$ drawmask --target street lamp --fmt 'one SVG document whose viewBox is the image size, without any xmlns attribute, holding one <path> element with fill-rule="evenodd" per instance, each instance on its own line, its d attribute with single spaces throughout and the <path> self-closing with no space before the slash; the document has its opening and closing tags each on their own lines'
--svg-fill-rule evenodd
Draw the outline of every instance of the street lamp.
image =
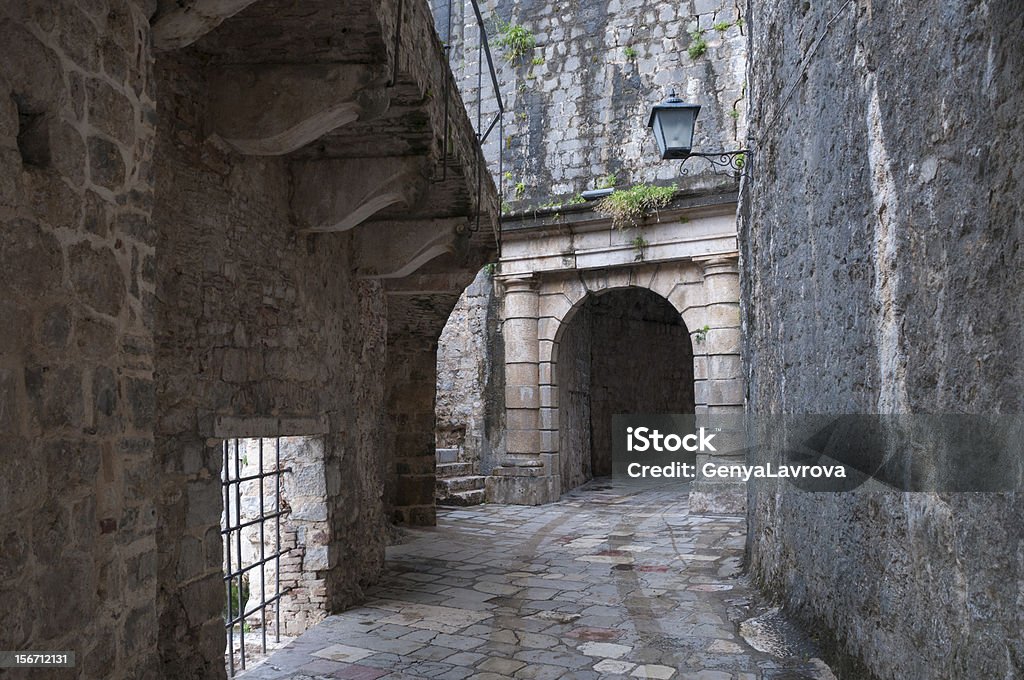
<svg viewBox="0 0 1024 680">
<path fill-rule="evenodd" d="M 692 151 L 695 124 L 701 105 L 684 103 L 673 90 L 665 101 L 652 107 L 647 127 L 652 128 L 662 159 L 682 159 L 680 166 L 680 175 L 686 175 L 690 172 L 683 167 L 689 158 L 698 157 L 706 160 L 713 166 L 715 174 L 742 174 L 747 162 L 748 148 L 734 151 L 720 151 L 708 153 L 696 153 Z M 718 169 L 727 169 L 721 173 Z"/>
</svg>

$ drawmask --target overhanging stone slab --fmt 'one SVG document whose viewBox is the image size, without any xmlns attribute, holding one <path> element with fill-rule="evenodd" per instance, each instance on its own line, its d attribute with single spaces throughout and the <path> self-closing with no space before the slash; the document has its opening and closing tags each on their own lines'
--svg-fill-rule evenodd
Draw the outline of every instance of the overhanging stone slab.
<svg viewBox="0 0 1024 680">
<path fill-rule="evenodd" d="M 385 76 L 383 69 L 359 64 L 303 64 L 305 65 L 233 66 L 220 68 L 211 73 L 209 82 L 211 134 L 241 153 L 251 155 L 280 155 L 292 152 L 334 129 L 357 120 L 373 119 L 388 109 L 389 98 L 384 88 Z"/>
<path fill-rule="evenodd" d="M 374 222 L 365 224 L 355 232 L 355 259 L 357 275 L 364 278 L 397 279 L 408 276 L 430 261 L 440 256 L 468 248 L 469 234 L 465 218 L 402 222 Z"/>
<path fill-rule="evenodd" d="M 153 47 L 159 51 L 173 50 L 188 46 L 221 24 L 223 21 L 253 4 L 257 0 L 192 0 L 194 1 L 160 2 L 161 9 L 152 24 L 152 37 Z"/>
<path fill-rule="evenodd" d="M 424 160 L 420 158 L 362 158 L 307 161 L 293 164 L 294 190 L 291 209 L 305 232 L 340 232 L 352 229 L 386 208 L 398 205 L 411 210 L 423 197 L 427 184 Z"/>
</svg>

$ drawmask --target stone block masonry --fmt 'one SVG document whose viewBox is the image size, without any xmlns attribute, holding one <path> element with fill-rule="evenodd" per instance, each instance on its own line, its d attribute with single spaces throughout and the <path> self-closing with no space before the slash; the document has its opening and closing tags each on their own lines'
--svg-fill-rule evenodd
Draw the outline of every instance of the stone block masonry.
<svg viewBox="0 0 1024 680">
<path fill-rule="evenodd" d="M 7 2 L 0 10 L 0 227 L 0 427 L 4 437 L 0 461 L 0 595 L 4 613 L 0 649 L 75 650 L 80 677 L 155 679 L 157 557 L 152 425 L 154 417 L 152 316 L 155 287 L 152 154 L 155 110 L 146 3 L 101 0 L 89 3 Z M 5 671 L 5 678 L 38 677 L 38 671 Z"/>
<path fill-rule="evenodd" d="M 504 198 L 514 210 L 564 202 L 584 190 L 596 188 L 601 179 L 614 174 L 619 187 L 648 182 L 669 183 L 675 179 L 678 163 L 658 161 L 654 139 L 646 125 L 650 106 L 661 101 L 674 89 L 681 98 L 703 105 L 695 143 L 705 150 L 740 149 L 746 137 L 746 32 L 744 4 L 728 0 L 701 0 L 682 2 L 635 0 L 548 2 L 544 0 L 499 0 L 482 4 L 490 28 L 491 45 L 506 105 L 504 139 L 494 133 L 484 149 L 493 174 L 499 176 L 498 151 L 504 147 L 506 176 L 500 178 Z M 453 10 L 453 52 L 468 112 L 475 117 L 478 35 L 472 6 L 457 0 Z M 502 27 L 507 23 L 523 27 L 537 42 L 520 57 L 509 60 L 510 48 L 501 46 Z M 498 109 L 487 88 L 481 106 L 486 117 Z M 442 36 L 447 29 L 447 2 L 440 1 L 445 11 L 435 12 Z M 692 172 L 702 173 L 707 169 L 694 160 Z"/>
<path fill-rule="evenodd" d="M 464 457 L 492 474 L 490 500 L 541 502 L 591 475 L 578 460 L 558 459 L 560 450 L 590 451 L 590 416 L 605 421 L 608 409 L 623 408 L 604 399 L 608 391 L 597 387 L 598 413 L 590 413 L 591 395 L 579 385 L 560 390 L 555 353 L 564 339 L 558 335 L 584 293 L 629 287 L 660 289 L 687 318 L 688 332 L 709 331 L 688 371 L 697 394 L 689 408 L 705 415 L 742 409 L 743 390 L 739 372 L 738 287 L 736 276 L 735 204 L 717 207 L 714 219 L 703 222 L 703 209 L 678 222 L 665 211 L 632 230 L 616 230 L 577 195 L 601 184 L 680 183 L 691 206 L 715 202 L 709 196 L 732 196 L 737 186 L 729 179 L 711 178 L 697 158 L 688 167 L 694 176 L 679 180 L 677 163 L 661 162 L 646 122 L 650 107 L 673 89 L 686 100 L 703 104 L 696 142 L 704 151 L 742 148 L 746 135 L 746 26 L 740 5 L 725 1 L 673 3 L 640 1 L 545 3 L 538 0 L 502 0 L 482 4 L 507 108 L 501 140 L 493 135 L 484 149 L 492 172 L 499 175 L 499 151 L 505 155 L 500 178 L 504 200 L 503 250 L 495 289 L 500 327 L 476 323 L 489 315 L 493 299 L 467 293 L 442 339 L 439 392 L 448 430 L 465 433 Z M 497 110 L 497 102 L 476 90 L 479 39 L 473 7 L 467 3 L 433 2 L 441 36 L 452 26 L 450 45 L 469 113 L 475 115 L 477 102 L 486 118 Z M 694 507 L 706 511 L 739 511 L 743 496 L 733 492 L 727 504 L 698 489 L 693 494 Z M 526 33 L 524 54 L 513 55 L 510 26 Z M 522 306 L 532 299 L 549 310 L 524 314 Z M 504 437 L 488 434 L 487 423 L 500 421 L 506 433 Z M 644 270 L 650 261 L 664 267 L 656 281 Z M 597 448 L 605 451 L 606 433 L 599 424 Z M 707 262 L 716 255 L 726 256 L 721 264 Z M 702 272 L 705 283 L 692 280 L 696 271 Z M 578 371 L 565 377 L 569 382 L 584 375 Z M 469 335 L 467 325 L 487 337 Z M 548 465 L 544 474 L 530 465 Z M 562 390 L 571 402 L 559 403 Z M 500 467 L 518 461 L 528 466 Z"/>
<path fill-rule="evenodd" d="M 755 179 L 742 207 L 741 242 L 744 360 L 749 411 L 763 418 L 775 413 L 941 413 L 1020 414 L 1024 408 L 1024 300 L 1019 277 L 1024 268 L 1024 191 L 1020 171 L 1024 156 L 1024 18 L 1016 1 L 812 4 L 797 2 L 750 3 L 750 98 L 758 143 Z M 1024 570 L 1024 503 L 1019 495 L 869 491 L 841 494 L 802 494 L 791 486 L 757 482 L 750 489 L 748 555 L 753 574 L 817 628 L 835 635 L 835 649 L 864 665 L 850 677 L 966 679 L 1024 677 L 1024 611 L 1020 602 Z M 809 58 L 806 45 L 825 36 Z"/>
<path fill-rule="evenodd" d="M 295 3 L 126 0 L 30 0 L 0 4 L 0 432 L 5 434 L 0 479 L 0 596 L 5 608 L 0 650 L 74 650 L 78 679 L 224 678 L 224 588 L 220 531 L 221 443 L 225 438 L 315 434 L 323 440 L 324 531 L 303 545 L 302 562 L 321 565 L 304 606 L 338 609 L 356 602 L 381 571 L 388 518 L 384 488 L 398 476 L 386 432 L 385 396 L 388 336 L 401 346 L 403 309 L 389 303 L 386 286 L 425 287 L 406 279 L 429 261 L 434 277 L 453 277 L 457 288 L 430 288 L 416 303 L 438 296 L 437 331 L 462 287 L 489 256 L 496 195 L 488 177 L 477 191 L 475 137 L 459 102 L 447 119 L 439 93 L 449 79 L 425 0 L 408 0 L 400 7 L 376 1 Z M 333 204 L 348 232 L 307 235 L 293 205 L 297 168 L 323 161 L 322 194 L 344 182 L 337 169 L 368 167 L 380 182 L 371 198 L 395 194 L 381 167 L 413 168 L 390 182 L 415 185 L 396 206 L 336 192 Z M 259 104 L 225 102 L 216 83 L 230 76 L 287 85 L 287 91 L 328 96 L 282 96 L 274 87 L 246 88 Z M 447 183 L 428 181 L 447 143 Z M 417 423 L 432 425 L 432 398 L 416 404 Z M 485 224 L 475 237 L 463 234 L 479 203 Z M 5 677 L 36 678 L 38 672 L 5 671 Z M 389 39 L 402 24 L 400 51 Z M 433 387 L 433 368 L 418 377 Z M 432 358 L 430 342 L 416 348 Z"/>
<path fill-rule="evenodd" d="M 385 300 L 379 285 L 355 280 L 348 265 L 347 238 L 297 237 L 288 228 L 288 173 L 283 159 L 243 157 L 228 151 L 198 153 L 184 142 L 198 137 L 205 80 L 197 61 L 189 56 L 162 59 L 156 71 L 163 97 L 157 151 L 163 161 L 157 171 L 158 284 L 157 357 L 157 454 L 161 467 L 160 525 L 163 651 L 184 673 L 203 674 L 224 644 L 221 599 L 213 598 L 200 606 L 206 595 L 223 589 L 220 556 L 205 563 L 192 562 L 190 545 L 217 530 L 220 514 L 219 458 L 210 454 L 209 438 L 323 434 L 326 471 L 326 508 L 331 539 L 328 548 L 328 607 L 343 607 L 361 597 L 361 584 L 372 581 L 383 560 L 384 510 L 377 502 L 384 482 L 374 452 L 383 448 L 381 428 L 372 419 L 355 417 L 360 411 L 383 413 L 383 351 L 384 333 Z M 258 432 L 258 418 L 273 414 L 324 422 L 324 432 L 292 431 Z M 240 417 L 232 430 L 214 431 L 213 423 L 220 414 Z"/>
<path fill-rule="evenodd" d="M 504 429 L 500 425 L 505 410 L 499 407 L 504 398 L 502 380 L 503 364 L 494 358 L 502 355 L 497 340 L 500 311 L 491 267 L 481 271 L 460 297 L 447 322 L 439 340 L 437 364 L 438 373 L 436 415 L 437 447 L 458 447 L 461 462 L 469 462 L 477 466 L 476 472 L 487 474 L 500 460 Z"/>
</svg>

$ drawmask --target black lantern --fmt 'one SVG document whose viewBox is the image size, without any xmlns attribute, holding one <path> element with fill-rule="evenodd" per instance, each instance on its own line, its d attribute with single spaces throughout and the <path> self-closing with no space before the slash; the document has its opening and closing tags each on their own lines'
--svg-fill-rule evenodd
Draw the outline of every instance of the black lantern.
<svg viewBox="0 0 1024 680">
<path fill-rule="evenodd" d="M 692 147 L 696 121 L 701 105 L 683 103 L 672 90 L 666 100 L 652 108 L 648 123 L 648 127 L 653 129 L 662 159 L 682 159 L 679 170 L 680 175 L 686 176 L 690 173 L 685 166 L 688 159 L 695 157 L 703 159 L 711 165 L 713 173 L 748 177 L 750 149 L 740 149 L 732 151 L 693 152 Z"/>
<path fill-rule="evenodd" d="M 653 106 L 647 127 L 652 127 L 662 159 L 684 159 L 690 157 L 696 118 L 702 106 L 684 103 L 673 91 L 663 103 Z"/>
</svg>

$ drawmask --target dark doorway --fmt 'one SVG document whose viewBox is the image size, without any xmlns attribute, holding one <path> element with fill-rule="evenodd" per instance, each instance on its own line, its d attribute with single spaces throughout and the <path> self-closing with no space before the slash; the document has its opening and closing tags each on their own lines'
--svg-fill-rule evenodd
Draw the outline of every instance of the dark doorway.
<svg viewBox="0 0 1024 680">
<path fill-rule="evenodd" d="M 660 413 L 694 413 L 693 347 L 688 331 L 678 311 L 664 298 L 645 288 L 627 288 L 589 296 L 567 323 L 560 337 L 557 366 L 557 381 L 559 388 L 559 445 L 563 493 L 593 478 L 611 474 L 611 423 L 613 414 Z"/>
</svg>

